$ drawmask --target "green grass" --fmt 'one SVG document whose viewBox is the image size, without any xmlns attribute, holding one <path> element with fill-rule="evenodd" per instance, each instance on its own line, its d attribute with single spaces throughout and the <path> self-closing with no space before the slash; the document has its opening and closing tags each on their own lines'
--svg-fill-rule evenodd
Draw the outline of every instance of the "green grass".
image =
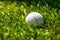
<svg viewBox="0 0 60 40">
<path fill-rule="evenodd" d="M 47 3 L 44 7 L 42 4 L 41 6 L 39 2 L 37 5 L 35 10 L 35 8 L 31 3 L 29 7 L 25 2 L 18 2 L 20 3 L 16 2 L 4 2 L 0 1 L 0 40 L 60 40 L 60 10 L 53 8 L 49 7 Z M 44 22 L 45 22 L 43 26 L 44 27 L 46 28 L 41 28 L 37 29 L 39 28 L 34 28 L 27 24 L 25 21 L 26 16 L 32 11 L 33 13 L 34 11 L 38 12 L 42 14 L 44 18 Z"/>
</svg>

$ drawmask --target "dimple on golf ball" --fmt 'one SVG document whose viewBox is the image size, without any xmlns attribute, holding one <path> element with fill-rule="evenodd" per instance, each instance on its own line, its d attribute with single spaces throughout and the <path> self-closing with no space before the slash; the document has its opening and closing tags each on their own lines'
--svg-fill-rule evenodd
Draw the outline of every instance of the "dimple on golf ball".
<svg viewBox="0 0 60 40">
<path fill-rule="evenodd" d="M 26 18 L 26 23 L 30 24 L 32 26 L 41 26 L 39 25 L 43 24 L 43 17 L 40 13 L 36 12 L 32 12 L 28 14 Z"/>
</svg>

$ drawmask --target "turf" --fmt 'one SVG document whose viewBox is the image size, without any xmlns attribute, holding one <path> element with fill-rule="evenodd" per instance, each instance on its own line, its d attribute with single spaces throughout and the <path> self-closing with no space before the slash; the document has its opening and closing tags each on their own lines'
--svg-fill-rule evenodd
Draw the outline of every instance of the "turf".
<svg viewBox="0 0 60 40">
<path fill-rule="evenodd" d="M 42 3 L 37 3 L 37 5 L 35 6 L 32 4 L 27 5 L 27 3 L 25 2 L 9 2 L 11 1 L 7 2 L 0 1 L 0 40 L 60 40 L 60 10 L 56 9 L 57 8 L 52 8 L 49 6 L 47 5 L 49 4 L 43 5 L 40 4 Z M 44 28 L 39 27 L 41 28 L 36 28 L 31 26 L 25 22 L 25 20 L 26 16 L 31 12 L 38 12 L 42 14 L 44 19 L 44 24 L 41 26 L 44 27 Z"/>
</svg>

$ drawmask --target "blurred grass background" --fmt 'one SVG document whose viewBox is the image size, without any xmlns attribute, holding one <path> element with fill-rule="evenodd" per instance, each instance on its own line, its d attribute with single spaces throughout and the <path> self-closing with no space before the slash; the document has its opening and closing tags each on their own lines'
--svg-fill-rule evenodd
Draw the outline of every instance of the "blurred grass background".
<svg viewBox="0 0 60 40">
<path fill-rule="evenodd" d="M 60 6 L 60 2 L 59 4 L 60 1 L 58 0 L 55 1 L 51 0 L 47 1 L 49 0 L 0 0 L 0 40 L 60 40 L 60 8 L 59 10 Z M 44 18 L 44 25 L 42 26 L 46 28 L 41 28 L 37 29 L 39 28 L 34 28 L 32 27 L 27 24 L 26 24 L 25 20 L 26 16 L 31 12 L 38 12 L 42 14 Z"/>
</svg>

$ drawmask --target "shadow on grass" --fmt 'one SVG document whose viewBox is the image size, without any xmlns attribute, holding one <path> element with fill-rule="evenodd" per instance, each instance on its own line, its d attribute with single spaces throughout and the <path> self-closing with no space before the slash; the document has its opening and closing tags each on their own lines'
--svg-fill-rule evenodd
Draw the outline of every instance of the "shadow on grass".
<svg viewBox="0 0 60 40">
<path fill-rule="evenodd" d="M 5 2 L 3 1 L 10 2 L 17 2 L 17 4 L 22 3 L 20 2 L 24 2 L 29 6 L 31 4 L 34 6 L 36 6 L 38 2 L 39 3 L 42 5 L 44 5 L 48 4 L 51 8 L 55 8 L 60 9 L 60 0 L 0 0 L 1 1 Z"/>
</svg>

